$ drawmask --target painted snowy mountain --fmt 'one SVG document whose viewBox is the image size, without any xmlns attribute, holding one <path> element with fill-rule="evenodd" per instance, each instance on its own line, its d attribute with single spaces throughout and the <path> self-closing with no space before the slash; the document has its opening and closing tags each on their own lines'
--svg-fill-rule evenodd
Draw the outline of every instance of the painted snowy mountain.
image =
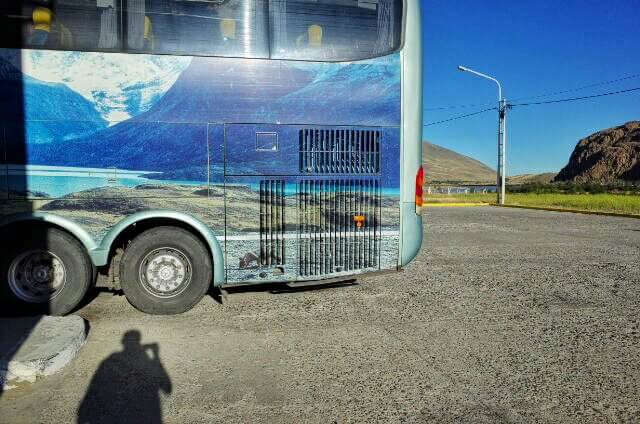
<svg viewBox="0 0 640 424">
<path fill-rule="evenodd" d="M 26 144 L 34 145 L 77 138 L 92 134 L 107 127 L 106 122 L 89 101 L 63 84 L 46 82 L 24 75 L 20 70 L 0 56 L 0 114 L 6 122 L 5 127 L 7 134 L 6 138 L 20 149 Z"/>
<path fill-rule="evenodd" d="M 273 100 L 283 96 L 311 81 L 311 75 L 293 68 L 291 73 L 282 71 L 279 63 L 266 61 L 250 61 L 254 66 L 241 65 L 237 59 L 217 59 L 195 58 L 166 94 L 153 105 L 149 111 L 127 121 L 117 124 L 91 136 L 44 147 L 34 146 L 29 148 L 30 164 L 53 164 L 66 166 L 133 169 L 170 172 L 178 180 L 180 175 L 192 180 L 207 180 L 207 122 L 234 122 L 238 119 L 254 120 L 263 114 Z"/>
<path fill-rule="evenodd" d="M 195 58 L 170 88 L 148 111 L 105 129 L 91 136 L 49 145 L 29 148 L 30 163 L 69 166 L 132 169 L 165 172 L 159 178 L 207 180 L 207 142 L 211 147 L 212 162 L 221 162 L 222 148 L 216 148 L 224 142 L 207 134 L 209 123 L 285 123 L 327 125 L 379 125 L 397 126 L 400 118 L 399 76 L 396 58 L 354 64 L 294 64 L 289 62 L 260 60 Z M 248 156 L 239 166 L 251 171 L 258 158 Z M 297 144 L 289 143 L 287 148 L 297 149 Z"/>
<path fill-rule="evenodd" d="M 191 57 L 139 55 L 108 53 L 24 50 L 20 52 L 16 50 L 0 50 L 0 54 L 15 66 L 20 68 L 24 74 L 44 82 L 64 84 L 93 104 L 95 108 L 110 125 L 129 119 L 147 111 L 165 94 L 191 62 Z"/>
<path fill-rule="evenodd" d="M 290 62 L 258 60 L 194 58 L 192 64 L 180 77 L 159 103 L 148 112 L 134 119 L 145 121 L 239 123 L 249 122 L 342 125 L 398 125 L 400 117 L 400 82 L 398 58 L 394 56 L 372 61 L 347 64 Z"/>
<path fill-rule="evenodd" d="M 140 121 L 189 122 L 227 123 L 236 122 L 274 122 L 269 117 L 277 100 L 308 85 L 313 79 L 313 73 L 288 66 L 280 61 L 210 58 L 194 58 L 191 64 L 161 100 L 147 113 L 134 119 Z"/>
</svg>

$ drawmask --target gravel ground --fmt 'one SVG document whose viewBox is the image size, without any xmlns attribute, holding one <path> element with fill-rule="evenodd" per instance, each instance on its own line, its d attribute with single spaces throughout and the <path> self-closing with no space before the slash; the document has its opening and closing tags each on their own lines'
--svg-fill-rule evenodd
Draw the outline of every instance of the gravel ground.
<svg viewBox="0 0 640 424">
<path fill-rule="evenodd" d="M 425 221 L 425 242 L 419 258 L 402 273 L 361 279 L 358 284 L 310 290 L 232 289 L 223 305 L 210 296 L 188 314 L 169 317 L 147 316 L 132 309 L 121 295 L 104 292 L 78 313 L 92 322 L 88 342 L 75 362 L 58 375 L 2 393 L 0 399 L 0 422 L 48 422 L 107 422 L 230 423 L 261 422 L 436 422 L 503 423 L 556 422 L 640 422 L 640 316 L 640 220 L 516 209 L 480 207 L 428 209 Z"/>
</svg>

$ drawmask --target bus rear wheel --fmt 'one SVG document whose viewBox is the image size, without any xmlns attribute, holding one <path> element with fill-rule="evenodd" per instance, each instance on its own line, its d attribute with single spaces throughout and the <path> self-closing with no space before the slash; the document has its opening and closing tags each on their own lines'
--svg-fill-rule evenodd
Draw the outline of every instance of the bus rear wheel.
<svg viewBox="0 0 640 424">
<path fill-rule="evenodd" d="M 126 248 L 120 264 L 120 284 L 128 301 L 138 310 L 151 314 L 166 315 L 183 313 L 194 307 L 206 294 L 212 282 L 212 262 L 208 251 L 202 241 L 191 233 L 181 228 L 165 226 L 147 230 L 136 237 Z"/>
<path fill-rule="evenodd" d="M 11 233 L 3 244 L 0 254 L 0 302 L 10 314 L 40 314 L 63 315 L 69 313 L 82 301 L 93 281 L 93 266 L 83 247 L 75 238 L 61 230 L 36 226 Z"/>
</svg>

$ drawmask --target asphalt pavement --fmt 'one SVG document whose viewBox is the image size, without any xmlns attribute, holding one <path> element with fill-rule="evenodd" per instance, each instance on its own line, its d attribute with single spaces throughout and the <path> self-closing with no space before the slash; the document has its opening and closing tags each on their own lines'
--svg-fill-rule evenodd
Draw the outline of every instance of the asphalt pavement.
<svg viewBox="0 0 640 424">
<path fill-rule="evenodd" d="M 0 393 L 0 423 L 44 422 L 289 423 L 311 422 L 506 423 L 640 422 L 640 220 L 634 219 L 491 207 L 429 208 L 425 215 L 425 240 L 421 254 L 403 273 L 361 278 L 357 284 L 291 290 L 277 286 L 230 289 L 226 300 L 212 295 L 187 314 L 166 317 L 145 315 L 134 310 L 120 293 L 104 291 L 77 313 L 91 323 L 88 339 L 75 361 L 58 374 Z"/>
</svg>

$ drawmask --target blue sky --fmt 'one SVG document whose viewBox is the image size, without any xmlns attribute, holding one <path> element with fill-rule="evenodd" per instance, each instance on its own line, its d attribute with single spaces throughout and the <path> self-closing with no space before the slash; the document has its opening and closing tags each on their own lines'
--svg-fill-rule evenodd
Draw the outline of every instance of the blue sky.
<svg viewBox="0 0 640 424">
<path fill-rule="evenodd" d="M 614 0 L 609 2 L 589 0 L 482 1 L 422 0 L 424 59 L 424 123 L 428 123 L 486 108 L 485 104 L 496 101 L 497 89 L 494 83 L 455 69 L 461 64 L 496 77 L 502 82 L 508 100 L 571 89 L 640 73 L 640 0 Z M 640 91 L 568 103 L 514 108 L 508 114 L 507 175 L 556 171 L 565 165 L 578 140 L 598 130 L 618 125 L 631 120 L 640 120 Z M 480 160 L 494 168 L 496 164 L 497 112 L 492 111 L 468 118 L 423 128 L 425 139 Z M 640 87 L 640 76 L 622 81 L 558 95 L 538 98 L 534 101 L 574 97 Z M 431 110 L 435 108 L 479 103 L 473 107 Z"/>
</svg>

